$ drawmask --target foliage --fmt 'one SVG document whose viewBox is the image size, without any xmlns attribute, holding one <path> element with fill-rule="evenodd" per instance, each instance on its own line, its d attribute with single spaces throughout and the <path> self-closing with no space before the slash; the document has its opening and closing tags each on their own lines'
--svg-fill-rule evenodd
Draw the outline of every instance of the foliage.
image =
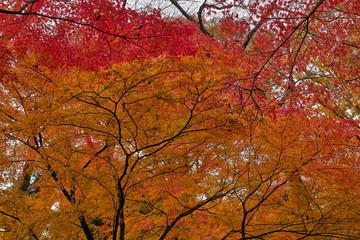
<svg viewBox="0 0 360 240">
<path fill-rule="evenodd" d="M 0 9 L 1 34 L 0 39 L 0 126 L 2 150 L 0 160 L 0 228 L 6 239 L 249 239 L 356 239 L 360 237 L 359 216 L 359 93 L 358 34 L 360 6 L 356 1 L 239 1 L 202 2 L 194 15 L 175 0 L 170 5 L 180 14 L 170 17 L 168 8 L 138 9 L 125 1 L 57 1 L 35 0 L 31 1 L 2 2 Z"/>
</svg>

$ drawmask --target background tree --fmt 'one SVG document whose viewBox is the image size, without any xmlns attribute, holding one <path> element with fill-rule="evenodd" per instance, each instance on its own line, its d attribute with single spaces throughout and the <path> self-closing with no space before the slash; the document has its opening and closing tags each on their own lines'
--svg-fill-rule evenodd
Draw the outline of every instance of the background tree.
<svg viewBox="0 0 360 240">
<path fill-rule="evenodd" d="M 188 6 L 179 1 L 159 2 L 163 8 L 141 10 L 131 2 L 97 1 L 54 1 L 36 0 L 27 2 L 2 3 L 0 8 L 1 36 L 0 65 L 1 89 L 1 168 L 0 227 L 7 239 L 244 239 L 350 239 L 359 237 L 358 191 L 359 146 L 358 117 L 358 40 L 357 36 L 359 4 L 354 1 L 271 1 L 205 2 Z"/>
</svg>

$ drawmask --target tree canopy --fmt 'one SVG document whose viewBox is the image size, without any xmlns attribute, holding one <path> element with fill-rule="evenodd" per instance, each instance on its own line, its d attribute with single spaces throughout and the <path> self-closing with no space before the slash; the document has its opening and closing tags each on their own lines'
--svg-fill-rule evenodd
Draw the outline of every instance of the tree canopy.
<svg viewBox="0 0 360 240">
<path fill-rule="evenodd" d="M 136 239 L 208 240 L 227 239 L 360 239 L 360 162 L 360 134 L 359 130 L 360 98 L 360 66 L 359 54 L 360 2 L 353 0 L 256 0 L 162 1 L 56 0 L 18 1 L 0 2 L 0 171 L 0 237 L 7 239 L 111 239 L 115 240 Z"/>
</svg>

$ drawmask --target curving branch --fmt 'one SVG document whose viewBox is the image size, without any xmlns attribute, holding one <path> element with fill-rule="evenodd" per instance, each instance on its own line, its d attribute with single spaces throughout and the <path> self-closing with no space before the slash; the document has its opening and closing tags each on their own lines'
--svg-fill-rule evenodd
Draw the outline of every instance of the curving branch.
<svg viewBox="0 0 360 240">
<path fill-rule="evenodd" d="M 212 34 L 209 33 L 205 27 L 203 23 L 202 14 L 203 11 L 206 6 L 206 1 L 208 0 L 205 0 L 202 5 L 201 5 L 197 14 L 198 14 L 198 22 L 200 29 L 204 34 L 209 36 L 212 37 L 213 37 Z"/>
<path fill-rule="evenodd" d="M 205 27 L 203 23 L 203 20 L 202 15 L 203 11 L 207 5 L 207 3 L 206 5 L 207 0 L 204 1 L 200 7 L 197 13 L 198 18 L 197 20 L 195 19 L 186 12 L 180 5 L 177 0 L 170 0 L 170 1 L 181 13 L 185 18 L 193 22 L 197 22 L 199 25 L 200 30 L 202 31 L 204 35 L 209 35 L 207 36 L 213 37 L 213 36 Z"/>
</svg>

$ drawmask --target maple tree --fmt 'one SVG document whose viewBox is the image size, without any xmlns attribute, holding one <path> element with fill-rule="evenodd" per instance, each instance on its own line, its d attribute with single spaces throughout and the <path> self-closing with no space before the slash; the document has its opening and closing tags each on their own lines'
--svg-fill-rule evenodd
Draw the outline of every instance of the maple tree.
<svg viewBox="0 0 360 240">
<path fill-rule="evenodd" d="M 30 1 L 1 2 L 0 7 L 0 79 L 0 122 L 2 151 L 0 161 L 0 230 L 6 239 L 293 239 L 356 239 L 360 237 L 359 192 L 359 81 L 358 34 L 360 2 L 347 0 L 284 1 L 213 1 L 189 6 L 179 1 L 161 2 L 142 8 L 127 1 L 64 1 L 34 0 Z"/>
</svg>

